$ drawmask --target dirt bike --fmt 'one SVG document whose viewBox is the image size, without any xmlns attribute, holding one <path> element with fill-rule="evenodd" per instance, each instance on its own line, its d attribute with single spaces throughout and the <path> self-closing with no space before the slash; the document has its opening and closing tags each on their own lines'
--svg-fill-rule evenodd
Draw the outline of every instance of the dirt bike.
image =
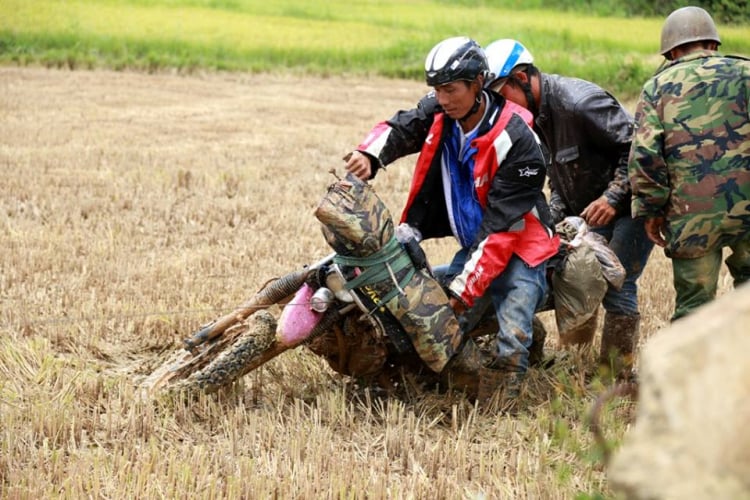
<svg viewBox="0 0 750 500">
<path fill-rule="evenodd" d="M 497 330 L 497 321 L 492 306 L 471 320 L 462 321 L 453 314 L 443 285 L 433 274 L 419 243 L 413 237 L 399 238 L 390 213 L 368 184 L 349 175 L 332 184 L 315 212 L 327 241 L 335 251 L 319 261 L 269 281 L 248 300 L 229 313 L 201 327 L 184 341 L 183 346 L 139 384 L 148 396 L 175 389 L 210 393 L 227 386 L 288 350 L 304 347 L 323 357 L 334 371 L 386 390 L 393 390 L 407 374 L 425 384 L 452 385 L 472 393 L 478 381 L 474 370 L 451 372 L 451 360 L 470 338 L 480 346 L 489 345 Z M 538 318 L 534 323 L 534 339 L 530 359 L 531 364 L 540 362 L 546 332 Z"/>
</svg>

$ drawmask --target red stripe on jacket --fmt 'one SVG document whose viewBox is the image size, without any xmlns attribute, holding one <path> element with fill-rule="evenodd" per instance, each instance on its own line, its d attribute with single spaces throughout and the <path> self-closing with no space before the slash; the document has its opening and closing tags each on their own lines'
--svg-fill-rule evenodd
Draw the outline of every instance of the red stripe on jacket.
<svg viewBox="0 0 750 500">
<path fill-rule="evenodd" d="M 470 257 L 463 271 L 451 285 L 451 291 L 469 306 L 473 305 L 475 298 L 482 296 L 491 282 L 503 272 L 513 254 L 517 255 L 529 266 L 535 267 L 558 252 L 559 239 L 557 235 L 551 237 L 549 232 L 534 214 L 529 212 L 524 215 L 524 227 L 517 231 L 509 231 L 490 234 L 480 244 Z M 474 174 L 474 185 L 478 200 L 483 209 L 486 208 L 488 196 L 493 179 L 499 167 L 495 141 L 502 134 L 513 115 L 519 115 L 530 127 L 533 120 L 531 112 L 507 100 L 500 115 L 490 131 L 473 141 L 472 145 L 477 147 Z M 437 113 L 435 117 L 416 164 L 406 204 L 401 217 L 401 223 L 406 222 L 408 212 L 422 185 L 439 149 L 444 125 L 444 113 Z"/>
</svg>

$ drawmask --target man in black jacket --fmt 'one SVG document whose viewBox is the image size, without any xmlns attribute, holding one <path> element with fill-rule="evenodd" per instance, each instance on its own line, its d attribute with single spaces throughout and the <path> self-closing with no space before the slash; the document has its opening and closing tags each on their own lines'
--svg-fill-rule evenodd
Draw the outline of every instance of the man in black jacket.
<svg viewBox="0 0 750 500">
<path fill-rule="evenodd" d="M 501 39 L 488 45 L 486 51 L 492 76 L 487 86 L 530 111 L 534 114 L 534 128 L 547 150 L 550 193 L 550 206 L 554 221 L 558 222 L 566 216 L 581 216 L 594 231 L 604 236 L 626 270 L 626 279 L 621 289 L 609 288 L 603 301 L 605 316 L 599 363 L 617 375 L 629 377 L 632 371 L 634 351 L 638 340 L 640 316 L 638 307 L 637 282 L 645 266 L 653 244 L 645 235 L 643 218 L 632 219 L 630 208 L 631 191 L 627 173 L 627 163 L 633 132 L 633 118 L 610 93 L 588 81 L 540 72 L 534 65 L 531 53 L 517 40 Z M 591 342 L 597 325 L 597 315 L 563 340 L 570 344 L 587 344 Z"/>
</svg>

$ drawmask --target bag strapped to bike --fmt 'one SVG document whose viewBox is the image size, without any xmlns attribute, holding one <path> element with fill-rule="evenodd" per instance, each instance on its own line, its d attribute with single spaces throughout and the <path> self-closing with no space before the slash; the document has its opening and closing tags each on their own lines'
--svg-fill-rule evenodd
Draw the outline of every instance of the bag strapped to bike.
<svg viewBox="0 0 750 500">
<path fill-rule="evenodd" d="M 337 255 L 333 259 L 336 264 L 350 267 L 359 270 L 359 274 L 346 282 L 345 287 L 349 290 L 357 289 L 382 282 L 390 278 L 395 286 L 376 302 L 376 307 L 380 307 L 398 295 L 405 295 L 404 287 L 409 283 L 414 276 L 416 270 L 409 256 L 394 236 L 381 250 L 367 257 L 356 257 Z M 403 270 L 407 271 L 399 281 L 395 275 Z M 367 313 L 372 314 L 373 310 Z"/>
<path fill-rule="evenodd" d="M 439 373 L 456 352 L 463 337 L 462 331 L 449 305 L 449 300 L 443 288 L 426 268 L 417 268 L 394 234 L 393 220 L 390 213 L 371 186 L 348 173 L 347 177 L 331 185 L 314 212 L 321 224 L 326 240 L 337 253 L 334 262 L 341 266 L 350 290 L 374 300 L 375 304 L 392 314 L 425 364 Z"/>
</svg>

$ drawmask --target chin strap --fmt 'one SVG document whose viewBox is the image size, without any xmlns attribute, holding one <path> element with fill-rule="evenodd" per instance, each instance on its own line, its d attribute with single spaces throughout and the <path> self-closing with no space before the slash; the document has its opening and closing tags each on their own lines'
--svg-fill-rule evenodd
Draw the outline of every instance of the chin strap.
<svg viewBox="0 0 750 500">
<path fill-rule="evenodd" d="M 460 122 L 464 122 L 467 120 L 478 111 L 481 105 L 483 96 L 483 91 L 479 90 L 481 91 L 476 95 L 475 101 L 473 105 L 469 111 L 463 117 L 459 119 Z"/>
</svg>

